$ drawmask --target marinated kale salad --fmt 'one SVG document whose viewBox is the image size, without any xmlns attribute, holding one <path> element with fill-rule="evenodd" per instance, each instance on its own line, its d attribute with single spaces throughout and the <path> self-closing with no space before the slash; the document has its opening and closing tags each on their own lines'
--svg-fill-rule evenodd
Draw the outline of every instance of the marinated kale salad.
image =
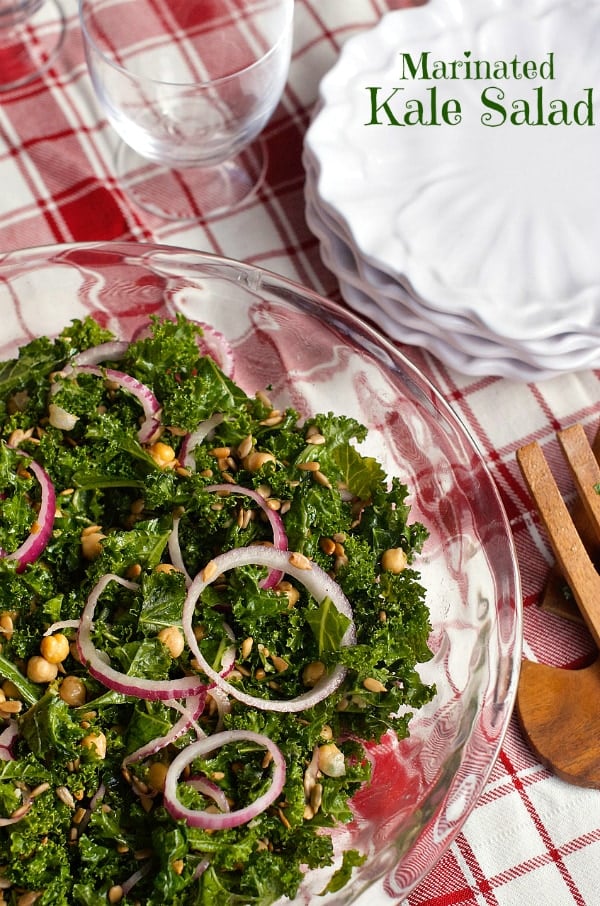
<svg viewBox="0 0 600 906">
<path fill-rule="evenodd" d="M 91 319 L 71 322 L 56 339 L 36 338 L 0 368 L 0 902 L 15 904 L 186 904 L 269 904 L 281 896 L 294 897 L 305 871 L 334 864 L 330 827 L 352 820 L 351 797 L 370 777 L 370 761 L 362 741 L 377 742 L 389 729 L 405 737 L 411 712 L 433 697 L 415 668 L 431 656 L 427 643 L 430 627 L 423 588 L 412 562 L 427 536 L 423 525 L 408 522 L 407 488 L 357 451 L 366 430 L 351 418 L 322 413 L 301 421 L 296 411 L 275 409 L 264 392 L 250 397 L 201 350 L 201 327 L 182 318 L 152 321 L 131 343 L 120 342 Z M 350 850 L 322 893 L 342 888 L 363 857 Z"/>
</svg>

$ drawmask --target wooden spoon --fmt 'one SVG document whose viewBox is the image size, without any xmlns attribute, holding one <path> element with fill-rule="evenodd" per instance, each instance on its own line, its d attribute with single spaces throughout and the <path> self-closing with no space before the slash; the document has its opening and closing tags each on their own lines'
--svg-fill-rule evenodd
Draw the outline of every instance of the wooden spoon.
<svg viewBox="0 0 600 906">
<path fill-rule="evenodd" d="M 590 666 L 579 670 L 557 668 L 525 660 L 522 665 L 516 704 L 517 715 L 526 739 L 539 760 L 561 778 L 579 786 L 600 788 L 600 659 L 596 659 Z M 533 442 L 517 452 L 518 462 L 546 529 L 560 568 L 574 595 L 582 615 L 596 643 L 600 649 L 600 578 L 575 527 L 539 445 Z M 600 469 L 581 426 L 577 425 L 558 434 L 558 438 L 572 471 L 580 496 L 590 520 L 600 538 L 600 495 L 596 489 L 600 484 Z"/>
</svg>

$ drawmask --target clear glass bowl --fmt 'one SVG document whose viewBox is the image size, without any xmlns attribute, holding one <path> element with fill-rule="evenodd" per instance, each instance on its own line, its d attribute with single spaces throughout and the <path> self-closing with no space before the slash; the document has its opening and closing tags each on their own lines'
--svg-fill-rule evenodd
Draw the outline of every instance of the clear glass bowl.
<svg viewBox="0 0 600 906">
<path fill-rule="evenodd" d="M 522 613 L 519 578 L 509 525 L 491 475 L 464 427 L 429 381 L 389 343 L 351 313 L 288 280 L 255 267 L 188 250 L 135 243 L 112 242 L 66 245 L 9 253 L 0 257 L 0 307 L 4 315 L 0 357 L 12 356 L 19 345 L 39 334 L 55 334 L 73 318 L 90 314 L 125 340 L 152 314 L 171 315 L 178 311 L 215 327 L 228 341 L 216 350 L 234 364 L 234 378 L 249 394 L 267 387 L 274 402 L 292 405 L 305 415 L 323 410 L 353 416 L 370 429 L 365 451 L 381 460 L 389 475 L 398 475 L 411 489 L 412 519 L 425 523 L 431 533 L 419 563 L 433 623 L 431 646 L 436 656 L 421 670 L 425 679 L 437 685 L 435 700 L 412 717 L 410 738 L 400 741 L 390 736 L 373 749 L 373 782 L 353 799 L 354 821 L 334 831 L 338 852 L 353 846 L 369 856 L 350 884 L 339 893 L 317 898 L 324 904 L 374 903 L 399 903 L 434 866 L 461 829 L 488 779 L 511 715 L 521 656 Z M 328 881 L 328 872 L 309 872 L 295 904 L 312 902 Z"/>
</svg>

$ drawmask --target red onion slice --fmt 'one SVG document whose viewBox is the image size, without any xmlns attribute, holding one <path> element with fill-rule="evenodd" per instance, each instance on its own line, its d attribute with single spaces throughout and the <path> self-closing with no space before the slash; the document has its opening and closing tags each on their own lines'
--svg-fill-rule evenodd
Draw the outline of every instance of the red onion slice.
<svg viewBox="0 0 600 906">
<path fill-rule="evenodd" d="M 205 777 L 191 777 L 186 783 L 204 795 L 204 796 L 213 800 L 222 813 L 227 813 L 230 811 L 230 805 L 224 792 L 217 784 Z"/>
<path fill-rule="evenodd" d="M 104 368 L 93 365 L 80 365 L 73 369 L 74 373 L 89 373 L 113 382 L 136 398 L 143 408 L 145 418 L 138 432 L 138 440 L 143 444 L 151 441 L 159 428 L 161 423 L 161 407 L 158 400 L 150 388 L 133 377 L 123 372 L 109 368 Z"/>
<path fill-rule="evenodd" d="M 211 417 L 203 421 L 191 432 L 184 437 L 179 453 L 179 462 L 185 468 L 191 471 L 195 471 L 195 461 L 193 455 L 193 451 L 214 429 L 219 424 L 223 421 L 223 415 L 220 413 L 214 413 Z"/>
<path fill-rule="evenodd" d="M 172 565 L 183 574 L 187 588 L 191 585 L 192 579 L 187 570 L 183 561 L 179 539 L 179 528 L 181 519 L 180 515 L 173 518 L 172 528 L 168 538 L 167 545 L 168 550 Z"/>
<path fill-rule="evenodd" d="M 164 736 L 156 738 L 125 757 L 122 762 L 123 769 L 130 764 L 140 761 L 153 755 L 173 742 L 194 726 L 197 719 L 203 712 L 206 700 L 206 695 L 191 696 L 186 701 L 186 706 L 182 711 L 182 715 L 179 719 Z M 165 704 L 176 706 L 177 702 L 173 701 Z"/>
<path fill-rule="evenodd" d="M 136 398 L 142 407 L 145 416 L 138 432 L 138 439 L 142 444 L 148 443 L 153 439 L 161 424 L 161 405 L 151 389 L 130 375 L 114 369 L 101 367 L 96 364 L 68 364 L 60 373 L 58 378 L 75 376 L 79 373 L 91 374 L 113 382 Z M 52 383 L 51 392 L 52 396 L 60 390 L 60 379 Z"/>
<path fill-rule="evenodd" d="M 52 624 L 43 634 L 44 636 L 48 636 L 53 634 L 58 631 L 68 628 L 73 629 L 78 629 L 81 620 L 75 619 L 70 619 L 68 620 L 64 620 L 58 621 Z"/>
<path fill-rule="evenodd" d="M 126 897 L 133 888 L 144 876 L 148 874 L 152 867 L 152 862 L 148 860 L 126 880 L 122 882 L 120 886 L 124 896 Z"/>
<path fill-rule="evenodd" d="M 33 473 L 39 482 L 41 490 L 41 496 L 40 507 L 34 525 L 27 539 L 14 551 L 10 553 L 0 552 L 0 556 L 4 557 L 9 560 L 18 560 L 17 573 L 23 572 L 27 565 L 37 560 L 46 547 L 51 535 L 54 522 L 56 506 L 56 496 L 54 486 L 47 472 L 34 460 L 30 460 L 28 467 Z M 16 453 L 24 457 L 30 458 L 25 452 L 17 449 Z"/>
<path fill-rule="evenodd" d="M 251 546 L 231 550 L 214 558 L 194 579 L 187 593 L 183 608 L 182 623 L 187 642 L 201 669 L 226 693 L 249 706 L 264 710 L 284 712 L 296 712 L 307 709 L 329 696 L 342 682 L 347 670 L 339 664 L 329 675 L 325 675 L 312 689 L 290 700 L 266 700 L 245 693 L 234 685 L 227 682 L 223 675 L 214 670 L 202 655 L 193 631 L 192 621 L 196 603 L 203 590 L 224 572 L 239 566 L 250 565 L 263 565 L 291 575 L 299 581 L 319 603 L 326 597 L 331 599 L 335 607 L 349 619 L 350 623 L 341 641 L 342 646 L 355 645 L 356 638 L 352 610 L 348 601 L 338 584 L 316 564 L 307 560 L 310 568 L 301 568 L 293 564 L 294 554 L 288 551 L 279 551 L 271 547 Z"/>
<path fill-rule="evenodd" d="M 205 490 L 212 492 L 244 495 L 255 501 L 267 517 L 273 534 L 273 545 L 276 550 L 286 550 L 288 541 L 283 522 L 279 513 L 269 508 L 265 499 L 256 491 L 237 484 L 216 484 L 205 487 Z M 266 589 L 275 588 L 283 578 L 282 570 L 271 569 L 264 580 L 260 582 L 260 587 Z"/>
<path fill-rule="evenodd" d="M 278 550 L 286 550 L 288 541 L 283 522 L 279 513 L 269 508 L 265 499 L 256 491 L 237 484 L 216 484 L 205 487 L 206 491 L 224 494 L 236 494 L 248 497 L 255 501 L 267 517 L 272 530 L 274 548 Z M 172 564 L 183 573 L 188 589 L 192 582 L 192 579 L 187 570 L 184 563 L 179 542 L 179 527 L 181 517 L 176 516 L 173 520 L 173 526 L 168 541 L 168 549 Z M 270 570 L 266 578 L 260 582 L 260 587 L 266 589 L 275 588 L 283 578 L 283 573 L 279 570 Z"/>
<path fill-rule="evenodd" d="M 193 696 L 203 696 L 208 686 L 197 676 L 190 676 L 172 680 L 150 680 L 130 676 L 114 669 L 105 663 L 100 652 L 95 647 L 91 636 L 95 610 L 101 595 L 111 580 L 133 591 L 139 588 L 138 584 L 124 579 L 114 574 L 108 573 L 101 577 L 92 590 L 82 613 L 77 635 L 77 647 L 80 659 L 87 667 L 91 675 L 109 688 L 124 694 L 138 697 L 147 700 L 160 700 L 165 701 Z"/>
<path fill-rule="evenodd" d="M 231 730 L 221 732 L 194 743 L 178 754 L 169 767 L 166 776 L 164 794 L 164 805 L 175 820 L 184 819 L 190 826 L 213 830 L 223 830 L 246 824 L 269 807 L 279 796 L 285 783 L 286 769 L 285 761 L 279 748 L 266 736 L 251 731 Z M 264 748 L 272 755 L 273 772 L 271 786 L 251 804 L 243 808 L 219 814 L 189 809 L 181 804 L 177 796 L 177 781 L 184 769 L 196 758 L 205 755 L 230 743 L 243 742 L 253 742 Z"/>
<path fill-rule="evenodd" d="M 83 351 L 75 355 L 70 361 L 70 365 L 77 367 L 83 365 L 97 365 L 106 360 L 117 361 L 123 358 L 130 344 L 125 341 L 108 341 Z"/>
<path fill-rule="evenodd" d="M 14 760 L 13 752 L 12 752 L 14 744 L 19 735 L 19 728 L 16 720 L 9 720 L 9 722 L 5 729 L 0 734 L 0 761 L 10 761 Z"/>
</svg>

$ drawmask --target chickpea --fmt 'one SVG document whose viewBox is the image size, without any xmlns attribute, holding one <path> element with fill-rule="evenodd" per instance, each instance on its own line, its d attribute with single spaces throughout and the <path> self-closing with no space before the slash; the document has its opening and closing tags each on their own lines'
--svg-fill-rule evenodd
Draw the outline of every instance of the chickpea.
<svg viewBox="0 0 600 906">
<path fill-rule="evenodd" d="M 302 679 L 305 686 L 310 687 L 314 686 L 325 674 L 325 665 L 320 661 L 313 661 L 304 668 L 302 675 Z"/>
<path fill-rule="evenodd" d="M 300 593 L 297 588 L 287 581 L 282 581 L 274 589 L 277 593 L 286 595 L 288 599 L 288 609 L 292 609 L 296 604 L 300 597 Z"/>
<path fill-rule="evenodd" d="M 276 462 L 275 457 L 270 452 L 265 452 L 253 451 L 243 459 L 243 465 L 248 471 L 255 472 L 259 471 L 267 462 Z"/>
<path fill-rule="evenodd" d="M 166 626 L 158 634 L 158 638 L 167 648 L 172 658 L 176 659 L 181 656 L 185 646 L 185 642 L 183 634 L 177 626 Z"/>
<path fill-rule="evenodd" d="M 58 664 L 50 662 L 40 655 L 31 657 L 27 664 L 27 676 L 29 680 L 35 683 L 49 683 L 56 679 L 58 672 Z"/>
<path fill-rule="evenodd" d="M 94 560 L 98 558 L 102 551 L 102 541 L 106 536 L 100 531 L 95 531 L 83 535 L 81 539 L 83 557 L 88 560 Z"/>
<path fill-rule="evenodd" d="M 399 548 L 390 548 L 383 553 L 381 560 L 381 565 L 383 570 L 397 574 L 401 573 L 406 568 L 408 561 L 407 555 L 403 549 L 398 547 Z"/>
<path fill-rule="evenodd" d="M 151 763 L 146 779 L 149 786 L 154 790 L 158 792 L 163 792 L 164 790 L 168 766 L 162 762 L 157 762 Z"/>
<path fill-rule="evenodd" d="M 65 635 L 61 633 L 56 634 L 44 637 L 40 645 L 40 650 L 43 657 L 49 662 L 53 664 L 58 664 L 65 660 L 69 654 L 70 649 L 69 642 Z"/>
<path fill-rule="evenodd" d="M 329 743 L 318 747 L 318 766 L 320 771 L 324 774 L 331 777 L 342 777 L 345 773 L 345 764 L 344 755 L 334 743 Z"/>
<path fill-rule="evenodd" d="M 106 757 L 107 745 L 106 735 L 99 731 L 90 733 L 81 740 L 81 745 L 85 748 L 93 752 L 99 759 L 103 759 Z"/>
<path fill-rule="evenodd" d="M 80 678 L 72 675 L 67 675 L 62 681 L 59 692 L 60 697 L 65 703 L 71 707 L 79 707 L 85 703 L 87 693 L 85 685 Z"/>
<path fill-rule="evenodd" d="M 173 468 L 176 463 L 176 457 L 174 449 L 169 445 L 161 441 L 158 441 L 149 448 L 149 452 L 152 458 L 158 467 L 162 469 Z"/>
</svg>

